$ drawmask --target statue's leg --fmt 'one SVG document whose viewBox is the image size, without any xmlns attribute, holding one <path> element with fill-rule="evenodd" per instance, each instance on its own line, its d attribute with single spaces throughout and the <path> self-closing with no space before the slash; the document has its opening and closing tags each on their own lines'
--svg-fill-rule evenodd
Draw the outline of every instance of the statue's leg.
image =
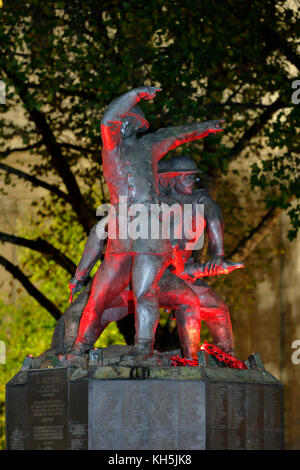
<svg viewBox="0 0 300 470">
<path fill-rule="evenodd" d="M 145 354 L 152 354 L 156 330 L 159 319 L 159 308 L 158 291 L 159 293 L 158 283 L 164 271 L 170 262 L 170 255 L 140 254 L 136 254 L 134 258 L 132 270 L 132 280 L 133 296 L 135 304 L 135 352 Z"/>
<path fill-rule="evenodd" d="M 234 344 L 231 321 L 227 305 L 224 302 L 208 285 L 203 282 L 199 285 L 193 285 L 193 290 L 198 294 L 201 307 L 201 318 L 206 324 L 213 339 L 214 345 L 218 347 L 228 354 L 234 355 Z"/>
<path fill-rule="evenodd" d="M 92 347 L 107 324 L 102 322 L 102 316 L 105 309 L 109 307 L 114 299 L 125 289 L 130 279 L 130 273 L 132 261 L 132 256 L 128 254 L 112 256 L 102 262 L 94 278 L 90 296 L 82 315 L 76 339 L 71 351 L 79 354 L 83 353 Z"/>
<path fill-rule="evenodd" d="M 69 352 L 72 348 L 73 344 L 76 339 L 80 321 L 85 307 L 88 301 L 92 285 L 92 279 L 83 291 L 82 291 L 65 312 L 63 316 L 60 320 L 63 324 L 57 326 L 53 334 L 51 346 L 56 349 L 59 353 Z M 118 321 L 125 317 L 128 313 L 132 313 L 132 311 L 129 312 L 128 303 L 127 299 L 129 291 L 125 290 L 122 294 L 117 296 L 109 307 L 105 309 L 102 315 L 100 315 L 101 326 L 99 328 L 99 337 L 109 324 L 109 323 Z M 130 306 L 132 302 L 129 302 Z"/>
<path fill-rule="evenodd" d="M 176 310 L 177 329 L 181 345 L 182 353 L 185 358 L 192 359 L 197 358 L 197 353 L 199 349 L 200 343 L 201 322 L 200 315 L 200 304 L 198 296 L 190 286 L 182 279 L 172 274 L 167 270 L 160 283 L 159 284 L 160 288 L 159 301 L 161 306 L 170 307 Z"/>
</svg>

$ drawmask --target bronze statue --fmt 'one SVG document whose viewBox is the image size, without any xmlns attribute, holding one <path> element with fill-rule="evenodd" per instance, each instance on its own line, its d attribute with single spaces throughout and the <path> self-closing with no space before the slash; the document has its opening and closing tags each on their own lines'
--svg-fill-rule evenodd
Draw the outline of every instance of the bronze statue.
<svg viewBox="0 0 300 470">
<path fill-rule="evenodd" d="M 218 295 L 205 283 L 200 278 L 204 276 L 210 276 L 219 274 L 243 267 L 242 263 L 232 263 L 224 259 L 223 246 L 223 224 L 221 212 L 218 206 L 204 189 L 194 190 L 195 176 L 199 171 L 191 158 L 182 155 L 174 157 L 168 162 L 161 161 L 158 166 L 160 194 L 161 201 L 171 205 L 175 202 L 183 206 L 188 203 L 204 205 L 205 224 L 209 239 L 209 247 L 212 258 L 206 263 L 201 264 L 191 261 L 191 249 L 186 249 L 188 240 L 183 239 L 178 240 L 171 238 L 173 248 L 176 252 L 177 256 L 181 255 L 184 265 L 184 270 L 177 275 L 174 274 L 174 265 L 167 268 L 159 282 L 159 306 L 174 309 L 183 357 L 190 359 L 196 359 L 199 348 L 201 320 L 204 320 L 213 339 L 214 345 L 230 355 L 234 355 L 233 338 L 228 308 Z M 90 292 L 90 286 L 87 286 L 67 311 L 59 323 L 54 333 L 52 354 L 61 354 L 70 350 L 75 339 L 81 314 Z M 72 294 L 81 289 L 89 278 L 89 272 L 103 253 L 105 244 L 97 228 L 100 223 L 93 227 L 88 238 L 83 254 L 74 276 L 70 282 Z M 131 290 L 124 290 L 102 314 L 99 331 L 99 337 L 102 332 L 111 321 L 118 321 L 130 313 L 134 313 L 133 297 Z"/>
<path fill-rule="evenodd" d="M 132 239 L 128 234 L 124 239 L 119 234 L 124 231 L 124 221 L 121 217 L 121 198 L 126 200 L 129 210 L 135 204 L 142 204 L 150 215 L 151 205 L 160 205 L 158 185 L 157 163 L 168 151 L 182 144 L 222 130 L 218 120 L 201 123 L 196 122 L 180 126 L 165 128 L 138 138 L 138 134 L 146 131 L 149 126 L 142 111 L 136 104 L 142 99 L 153 99 L 160 88 L 142 86 L 131 91 L 114 100 L 105 111 L 101 124 L 103 173 L 110 191 L 111 203 L 114 207 L 115 220 L 109 220 L 109 224 L 114 222 L 117 226 L 117 237 L 108 239 L 105 258 L 94 277 L 91 292 L 81 318 L 77 335 L 71 353 L 77 355 L 83 354 L 93 346 L 99 335 L 102 315 L 112 302 L 131 282 L 135 307 L 135 345 L 130 355 L 141 358 L 151 356 L 159 316 L 158 283 L 164 271 L 171 262 L 172 248 L 170 241 L 166 238 Z M 128 215 L 125 225 L 130 222 L 132 216 Z M 158 215 L 157 223 L 161 225 Z"/>
</svg>

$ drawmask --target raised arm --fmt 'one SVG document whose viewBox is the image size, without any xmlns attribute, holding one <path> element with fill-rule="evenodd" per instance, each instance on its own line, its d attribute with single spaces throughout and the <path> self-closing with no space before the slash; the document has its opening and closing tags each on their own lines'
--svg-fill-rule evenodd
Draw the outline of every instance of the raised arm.
<svg viewBox="0 0 300 470">
<path fill-rule="evenodd" d="M 121 134 L 122 118 L 142 99 L 151 99 L 155 97 L 157 91 L 161 90 L 155 87 L 141 86 L 130 91 L 113 100 L 107 108 L 101 121 L 101 135 L 104 147 L 109 150 L 113 150 L 120 141 L 122 136 Z"/>
<path fill-rule="evenodd" d="M 71 294 L 70 297 L 70 303 L 74 294 L 82 289 L 86 283 L 89 277 L 90 272 L 96 263 L 100 258 L 103 252 L 105 240 L 98 231 L 102 231 L 104 235 L 105 229 L 105 225 L 102 220 L 94 225 L 90 232 L 85 246 L 83 252 L 81 259 L 78 265 L 74 276 L 69 282 L 69 286 Z"/>
<path fill-rule="evenodd" d="M 158 161 L 169 151 L 185 143 L 202 138 L 211 133 L 221 132 L 223 130 L 220 124 L 224 120 L 210 120 L 212 121 L 198 122 L 194 122 L 186 125 L 169 127 L 160 129 L 154 133 L 142 137 L 141 140 L 152 152 Z"/>
</svg>

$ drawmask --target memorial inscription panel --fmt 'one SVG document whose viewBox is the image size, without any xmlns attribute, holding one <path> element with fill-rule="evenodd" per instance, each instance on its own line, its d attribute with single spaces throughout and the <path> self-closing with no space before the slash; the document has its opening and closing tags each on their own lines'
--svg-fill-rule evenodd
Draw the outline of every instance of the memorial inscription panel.
<svg viewBox="0 0 300 470">
<path fill-rule="evenodd" d="M 264 409 L 263 390 L 263 386 L 256 384 L 247 384 L 245 401 L 246 417 L 247 426 L 246 427 L 246 448 L 250 450 L 260 449 L 264 449 Z"/>
<path fill-rule="evenodd" d="M 276 448 L 282 448 L 283 444 L 283 436 L 281 431 L 282 427 L 281 419 L 282 415 L 282 395 L 278 391 L 278 387 L 271 385 L 264 385 L 264 391 L 263 389 L 264 399 L 264 449 L 269 450 Z"/>
<path fill-rule="evenodd" d="M 224 377 L 220 381 L 205 377 L 200 380 L 172 379 L 96 379 L 84 375 L 79 379 L 77 374 L 73 380 L 73 370 L 61 369 L 47 369 L 43 370 L 30 370 L 24 374 L 19 374 L 6 386 L 6 425 L 7 449 L 12 450 L 66 449 L 75 450 L 95 449 L 120 450 L 134 449 L 179 450 L 210 449 L 283 449 L 283 387 L 276 379 L 267 381 L 263 375 L 249 375 L 253 382 L 246 382 L 241 374 L 236 375 L 237 381 L 226 381 Z"/>
<path fill-rule="evenodd" d="M 59 369 L 50 371 L 33 371 L 28 374 L 28 394 L 30 435 L 30 445 L 32 449 L 65 449 L 67 446 L 67 429 L 66 425 L 67 419 L 67 384 L 66 369 Z"/>
<path fill-rule="evenodd" d="M 89 419 L 91 432 L 89 436 L 89 449 L 113 449 L 117 450 L 132 449 L 205 449 L 205 382 L 175 381 L 167 380 L 161 381 L 149 380 L 98 381 L 90 380 L 90 388 Z"/>
<path fill-rule="evenodd" d="M 7 428 L 7 449 L 12 450 L 51 450 L 74 449 L 83 450 L 88 448 L 88 382 L 86 381 L 72 383 L 67 381 L 67 369 L 49 369 L 47 370 L 36 370 L 27 372 L 27 383 L 21 385 L 7 386 L 6 391 L 7 412 L 6 416 Z"/>
<path fill-rule="evenodd" d="M 6 388 L 6 425 L 7 449 L 12 450 L 23 450 L 27 448 L 29 436 L 28 415 L 28 389 L 27 385 L 10 386 Z"/>
<path fill-rule="evenodd" d="M 206 449 L 224 449 L 283 449 L 282 430 L 282 388 L 277 385 L 261 384 L 239 383 L 229 383 L 207 382 L 206 402 L 207 416 L 207 432 Z"/>
<path fill-rule="evenodd" d="M 85 381 L 71 382 L 68 383 L 69 391 L 69 414 L 68 418 L 69 428 L 69 450 L 88 450 L 88 389 L 89 386 L 88 381 L 84 380 Z"/>
</svg>

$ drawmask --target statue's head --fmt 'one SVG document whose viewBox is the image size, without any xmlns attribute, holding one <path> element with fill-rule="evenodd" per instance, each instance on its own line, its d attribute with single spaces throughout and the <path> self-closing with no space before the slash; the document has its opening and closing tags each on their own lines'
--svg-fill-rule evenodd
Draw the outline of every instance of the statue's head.
<svg viewBox="0 0 300 470">
<path fill-rule="evenodd" d="M 187 195 L 192 194 L 197 178 L 197 174 L 201 173 L 192 158 L 186 155 L 178 155 L 165 162 L 161 161 L 158 164 L 159 185 L 162 192 L 168 193 L 172 187 L 173 187 L 176 192 Z"/>
<path fill-rule="evenodd" d="M 149 124 L 145 118 L 145 116 L 143 112 L 139 106 L 135 106 L 121 118 L 122 122 L 121 132 L 124 137 L 130 137 L 135 134 L 145 132 L 149 128 Z"/>
</svg>

